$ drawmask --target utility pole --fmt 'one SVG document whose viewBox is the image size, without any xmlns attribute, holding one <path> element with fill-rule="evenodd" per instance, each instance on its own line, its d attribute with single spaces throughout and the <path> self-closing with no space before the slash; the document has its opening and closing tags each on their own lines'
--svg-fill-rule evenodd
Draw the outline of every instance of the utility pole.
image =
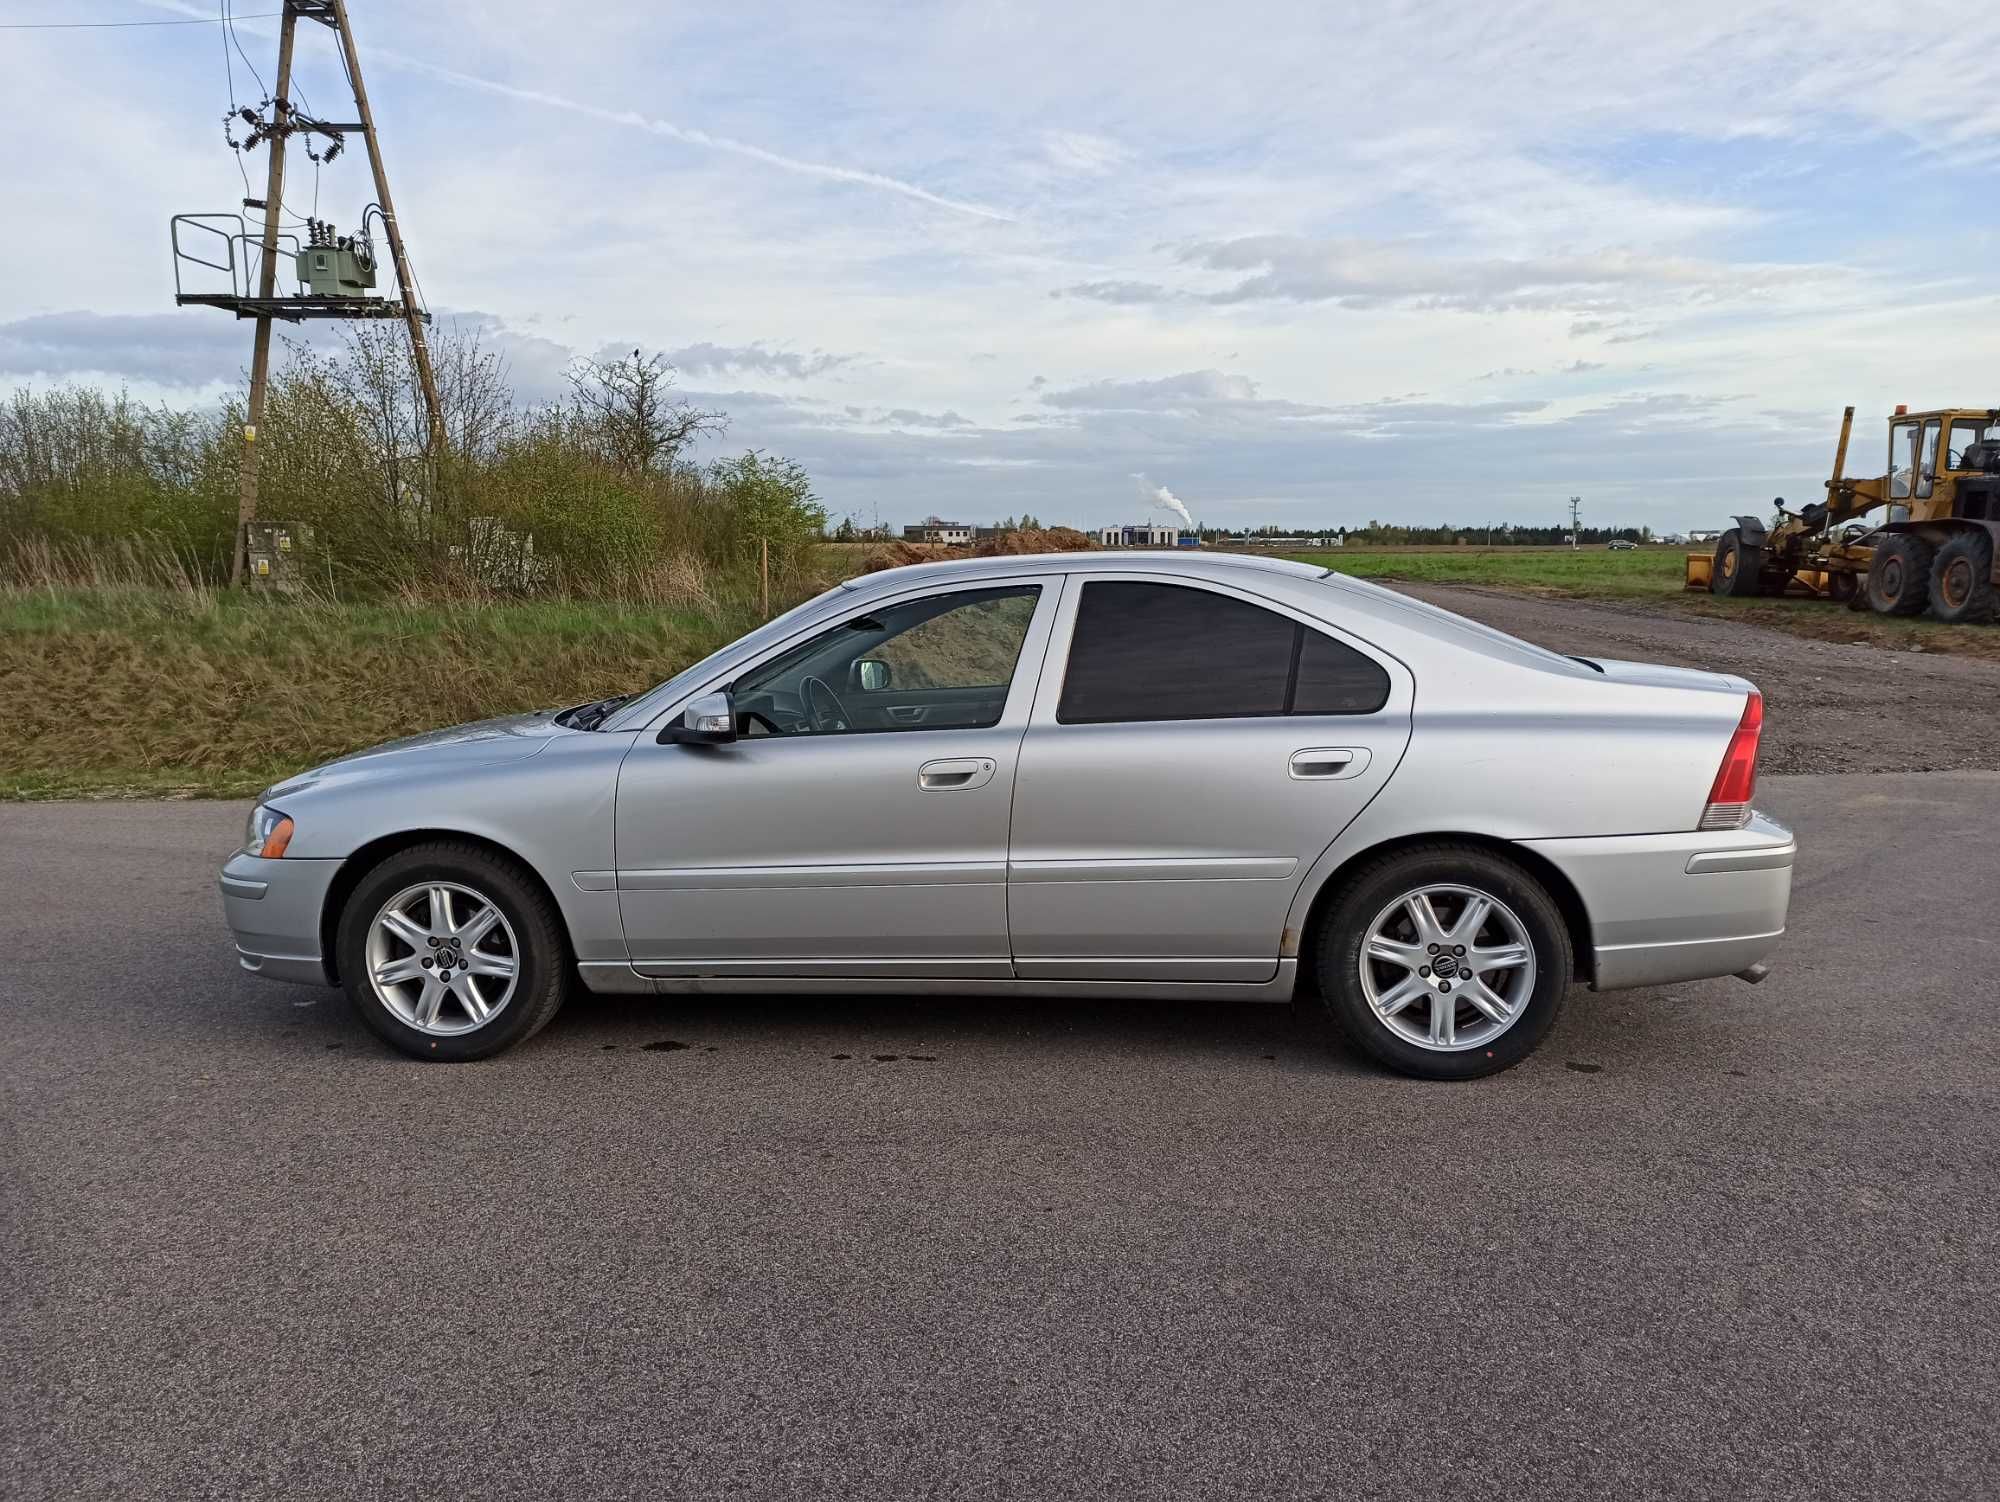
<svg viewBox="0 0 2000 1502">
<path fill-rule="evenodd" d="M 426 403 L 428 430 L 427 452 L 433 459 L 444 444 L 440 402 L 417 297 L 366 91 L 345 0 L 331 0 L 331 8 L 362 128 L 385 231 L 395 268 L 413 355 Z M 287 4 L 288 21 L 292 6 Z"/>
<path fill-rule="evenodd" d="M 1580 545 L 1580 511 L 1581 497 L 1572 495 L 1569 499 L 1571 514 L 1570 532 L 1573 550 Z"/>
<path fill-rule="evenodd" d="M 284 155 L 290 106 L 288 102 L 297 15 L 288 3 L 282 16 L 276 79 L 268 153 L 264 228 L 260 246 L 258 298 L 266 304 L 275 297 L 278 247 L 284 178 Z M 272 315 L 267 310 L 256 315 L 251 377 L 239 472 L 239 505 L 230 579 L 233 588 L 241 583 L 247 555 L 248 524 L 255 519 L 257 509 L 259 454 L 257 443 L 265 405 L 272 332 Z"/>
<path fill-rule="evenodd" d="M 259 432 L 266 405 L 273 320 L 400 318 L 405 324 L 425 406 L 425 455 L 432 463 L 445 443 L 440 397 L 425 332 L 431 316 L 421 306 L 391 194 L 345 0 L 283 0 L 276 82 L 268 122 L 254 109 L 232 107 L 229 121 L 241 120 L 252 130 L 238 151 L 268 143 L 267 185 L 263 200 L 244 199 L 244 207 L 264 210 L 254 291 L 248 277 L 249 239 L 238 215 L 182 214 L 172 220 L 177 304 L 218 307 L 255 321 L 252 368 L 239 470 L 238 522 L 230 573 L 232 585 L 245 580 L 251 524 L 258 516 Z M 295 134 L 307 136 L 306 151 L 318 164 L 338 156 L 349 132 L 360 133 L 368 154 L 377 202 L 365 212 L 357 235 L 337 238 L 331 224 L 309 219 L 310 241 L 298 254 L 298 278 L 306 284 L 311 260 L 310 290 L 280 294 L 277 269 L 282 241 L 299 242 L 282 228 L 286 141 Z M 358 116 L 356 121 L 328 121 L 302 114 L 291 99 L 295 35 L 300 20 L 315 21 L 334 31 Z M 367 231 L 370 214 L 379 214 L 397 277 L 400 299 L 390 303 L 370 295 L 375 283 L 375 251 Z M 183 288 L 182 272 L 192 267 L 230 275 L 229 291 Z M 204 247 L 226 241 L 228 252 L 189 250 L 181 240 L 185 229 Z M 314 134 L 330 141 L 322 157 L 309 142 Z M 215 227 L 223 219 L 236 225 L 233 235 Z M 238 282 L 238 245 L 245 270 Z"/>
</svg>

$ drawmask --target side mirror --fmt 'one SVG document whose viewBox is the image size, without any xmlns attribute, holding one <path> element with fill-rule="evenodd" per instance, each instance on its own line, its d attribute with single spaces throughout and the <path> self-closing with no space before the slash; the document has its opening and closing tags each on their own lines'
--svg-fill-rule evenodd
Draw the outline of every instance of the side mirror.
<svg viewBox="0 0 2000 1502">
<path fill-rule="evenodd" d="M 886 690 L 892 682 L 892 672 L 888 663 L 882 660 L 863 658 L 853 664 L 852 676 L 853 686 L 863 692 L 880 692 Z"/>
<path fill-rule="evenodd" d="M 691 703 L 678 721 L 662 729 L 657 738 L 661 744 L 706 745 L 728 744 L 738 739 L 732 698 L 727 689 L 701 696 Z"/>
</svg>

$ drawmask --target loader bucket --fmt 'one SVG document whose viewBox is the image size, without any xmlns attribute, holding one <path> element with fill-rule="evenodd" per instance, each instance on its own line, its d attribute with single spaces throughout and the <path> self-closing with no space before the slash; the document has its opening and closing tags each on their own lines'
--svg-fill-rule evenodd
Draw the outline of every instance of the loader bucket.
<svg viewBox="0 0 2000 1502">
<path fill-rule="evenodd" d="M 1686 554 L 1684 590 L 1710 592 L 1714 560 L 1712 553 L 1692 553 Z"/>
</svg>

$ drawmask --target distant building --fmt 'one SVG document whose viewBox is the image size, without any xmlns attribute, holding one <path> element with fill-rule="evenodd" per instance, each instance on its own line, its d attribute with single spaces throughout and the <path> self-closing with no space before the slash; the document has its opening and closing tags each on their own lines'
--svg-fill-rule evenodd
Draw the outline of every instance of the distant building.
<svg viewBox="0 0 2000 1502">
<path fill-rule="evenodd" d="M 1180 535 L 1175 527 L 1147 523 L 1136 525 L 1106 527 L 1099 530 L 1098 540 L 1101 545 L 1108 548 L 1153 547 L 1168 548 L 1179 545 Z"/>
<path fill-rule="evenodd" d="M 906 542 L 955 546 L 968 546 L 975 540 L 976 530 L 973 525 L 945 521 L 933 515 L 920 524 L 905 527 L 902 532 Z"/>
</svg>

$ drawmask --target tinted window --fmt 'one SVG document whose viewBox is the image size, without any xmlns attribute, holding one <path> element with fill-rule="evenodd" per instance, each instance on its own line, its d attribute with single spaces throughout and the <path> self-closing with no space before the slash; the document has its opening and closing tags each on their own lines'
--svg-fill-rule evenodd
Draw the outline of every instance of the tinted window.
<svg viewBox="0 0 2000 1502">
<path fill-rule="evenodd" d="M 1337 640 L 1304 627 L 1291 712 L 1298 714 L 1349 714 L 1372 713 L 1386 702 L 1390 686 L 1386 671 L 1374 661 Z"/>
<path fill-rule="evenodd" d="M 1274 612 L 1205 590 L 1141 582 L 1092 582 L 1083 587 L 1057 719 L 1068 724 L 1274 716 L 1289 713 L 1363 713 L 1379 708 L 1387 697 L 1387 674 L 1365 657 Z"/>
</svg>

